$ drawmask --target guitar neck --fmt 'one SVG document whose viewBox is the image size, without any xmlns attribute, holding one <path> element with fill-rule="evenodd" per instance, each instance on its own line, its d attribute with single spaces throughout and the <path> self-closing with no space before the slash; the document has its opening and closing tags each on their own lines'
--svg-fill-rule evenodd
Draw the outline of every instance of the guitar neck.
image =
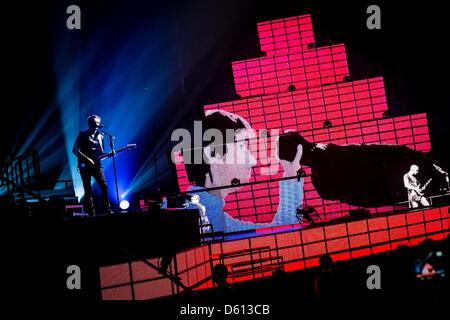
<svg viewBox="0 0 450 320">
<path fill-rule="evenodd" d="M 128 149 L 130 149 L 130 147 L 126 146 L 127 147 L 125 147 L 120 148 L 114 151 L 117 153 L 119 153 Z"/>
<path fill-rule="evenodd" d="M 133 144 L 120 148 L 116 150 L 115 149 L 115 154 L 116 154 L 129 149 L 137 147 L 136 146 L 136 144 Z M 112 152 L 108 152 L 110 153 L 106 153 L 99 157 L 100 160 L 102 160 L 113 156 Z"/>
<path fill-rule="evenodd" d="M 429 184 L 432 180 L 433 179 L 429 179 L 420 189 L 423 191 Z"/>
</svg>

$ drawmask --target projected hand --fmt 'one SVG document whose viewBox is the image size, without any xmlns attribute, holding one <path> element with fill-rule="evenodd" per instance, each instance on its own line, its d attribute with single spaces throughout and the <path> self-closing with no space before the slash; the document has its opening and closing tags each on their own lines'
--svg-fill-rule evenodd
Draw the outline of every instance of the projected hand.
<svg viewBox="0 0 450 320">
<path fill-rule="evenodd" d="M 328 145 L 326 144 L 318 143 L 314 146 L 317 148 L 322 150 L 326 150 L 326 149 Z"/>
<path fill-rule="evenodd" d="M 303 149 L 302 145 L 299 144 L 297 147 L 297 152 L 295 157 L 293 161 L 291 162 L 284 160 L 280 159 L 281 164 L 284 170 L 284 172 L 283 176 L 285 177 L 292 176 L 296 176 L 298 171 L 301 167 L 300 161 L 303 153 Z"/>
</svg>

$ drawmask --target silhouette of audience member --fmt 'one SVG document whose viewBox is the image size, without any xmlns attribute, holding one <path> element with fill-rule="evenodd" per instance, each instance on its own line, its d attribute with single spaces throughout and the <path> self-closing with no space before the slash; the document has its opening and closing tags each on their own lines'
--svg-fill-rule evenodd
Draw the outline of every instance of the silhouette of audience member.
<svg viewBox="0 0 450 320">
<path fill-rule="evenodd" d="M 319 276 L 315 279 L 314 286 L 316 297 L 322 302 L 332 302 L 334 298 L 336 298 L 334 294 L 336 289 L 336 278 L 335 276 L 333 260 L 330 255 L 324 253 L 319 259 L 320 268 L 320 272 Z"/>
<path fill-rule="evenodd" d="M 298 303 L 302 301 L 301 300 L 299 286 L 290 281 L 288 276 L 286 272 L 282 269 L 278 269 L 273 272 L 268 286 L 266 295 L 270 300 L 270 304 L 273 304 L 277 311 L 281 315 L 287 315 L 294 313 L 298 307 Z M 295 292 L 293 295 L 293 291 Z"/>
<path fill-rule="evenodd" d="M 223 264 L 218 264 L 213 267 L 212 272 L 212 278 L 213 282 L 217 285 L 215 292 L 214 290 L 213 302 L 218 304 L 225 303 L 235 303 L 238 299 L 238 295 L 236 290 L 229 284 L 227 280 L 228 274 L 228 268 Z"/>
<path fill-rule="evenodd" d="M 285 299 L 286 293 L 289 291 L 287 287 L 288 283 L 287 282 L 286 272 L 285 271 L 281 269 L 277 269 L 272 273 L 268 295 L 269 295 L 276 301 L 284 301 Z"/>
<path fill-rule="evenodd" d="M 388 260 L 391 265 L 390 269 L 392 273 L 388 273 L 386 277 L 386 288 L 390 293 L 393 298 L 401 298 L 405 301 L 413 294 L 414 288 L 415 275 L 414 270 L 414 262 L 410 247 L 406 245 L 399 245 L 393 252 L 392 259 Z"/>
<path fill-rule="evenodd" d="M 272 279 L 274 286 L 280 287 L 280 288 L 286 284 L 286 272 L 282 269 L 278 269 L 272 272 Z"/>
</svg>

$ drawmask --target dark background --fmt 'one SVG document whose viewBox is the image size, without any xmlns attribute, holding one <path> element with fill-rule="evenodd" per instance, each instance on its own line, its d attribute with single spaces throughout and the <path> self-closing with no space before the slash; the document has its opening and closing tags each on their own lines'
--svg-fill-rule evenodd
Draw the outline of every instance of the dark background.
<svg viewBox="0 0 450 320">
<path fill-rule="evenodd" d="M 212 1 L 204 0 L 180 2 L 126 1 L 77 1 L 20 2 L 4 5 L 2 22 L 4 59 L 4 78 L 6 98 L 2 106 L 2 116 L 0 159 L 4 161 L 17 155 L 18 151 L 38 122 L 45 121 L 34 141 L 46 139 L 50 126 L 57 134 L 65 125 L 60 116 L 61 108 L 55 108 L 44 121 L 40 118 L 54 101 L 59 85 L 54 66 L 55 53 L 68 43 L 76 48 L 68 62 L 79 54 L 89 55 L 93 42 L 98 42 L 91 64 L 82 68 L 80 93 L 83 97 L 81 104 L 88 104 L 92 91 L 101 90 L 111 78 L 111 73 L 102 79 L 98 74 L 113 65 L 127 71 L 127 65 L 133 61 L 133 53 L 150 48 L 157 42 L 164 44 L 164 52 L 152 53 L 142 64 L 143 75 L 132 83 L 145 87 L 163 70 L 171 70 L 171 77 L 160 80 L 160 87 L 170 89 L 170 94 L 152 93 L 157 104 L 148 107 L 153 113 L 133 140 L 141 146 L 135 154 L 130 175 L 135 175 L 140 165 L 155 155 L 157 159 L 157 171 L 152 166 L 140 187 L 144 189 L 160 184 L 165 191 L 176 190 L 176 180 L 165 157 L 173 128 L 186 127 L 199 117 L 202 104 L 231 100 L 234 96 L 231 62 L 260 56 L 256 22 L 308 13 L 312 14 L 317 46 L 326 45 L 332 41 L 346 45 L 352 79 L 362 79 L 382 75 L 385 81 L 389 107 L 394 115 L 424 112 L 428 115 L 434 158 L 445 168 L 449 169 L 449 160 L 445 153 L 449 138 L 449 101 L 447 77 L 450 73 L 450 60 L 448 56 L 448 25 L 446 13 L 437 1 L 429 1 L 420 5 L 407 1 L 356 1 L 352 2 L 318 1 Z M 78 4 L 82 12 L 82 30 L 69 32 L 65 26 L 67 5 Z M 375 3 L 381 7 L 381 30 L 367 30 L 366 25 L 366 7 Z M 59 157 L 47 168 L 49 172 L 60 172 L 67 161 L 66 155 L 57 151 L 65 147 L 62 136 L 51 147 Z M 133 48 L 122 61 L 109 61 L 129 40 L 133 34 Z M 108 105 L 109 117 L 128 117 L 127 113 L 116 113 Z M 95 82 L 95 90 L 82 84 Z M 138 122 L 141 117 L 138 113 L 133 115 Z M 85 120 L 85 114 L 73 116 Z M 45 161 L 46 154 L 40 160 Z"/>
<path fill-rule="evenodd" d="M 434 157 L 447 170 L 450 166 L 447 150 L 449 138 L 449 94 L 447 77 L 450 73 L 450 60 L 448 56 L 448 14 L 438 1 L 429 1 L 419 4 L 409 1 L 264 1 L 216 1 L 206 0 L 178 2 L 61 0 L 57 1 L 16 1 L 12 3 L 2 3 L 1 9 L 3 66 L 2 71 L 3 95 L 0 154 L 0 161 L 15 157 L 32 132 L 37 134 L 31 146 L 55 133 L 56 139 L 46 157 L 51 157 L 52 151 L 57 156 L 48 168 L 49 172 L 60 172 L 67 162 L 66 146 L 61 134 L 66 124 L 61 118 L 61 107 L 53 105 L 60 85 L 55 74 L 55 52 L 62 52 L 68 65 L 80 54 L 93 56 L 93 63 L 82 68 L 82 83 L 95 83 L 79 93 L 85 98 L 80 104 L 90 104 L 91 88 L 101 91 L 103 86 L 114 79 L 107 72 L 104 78 L 101 71 L 113 66 L 124 72 L 134 59 L 134 54 L 163 42 L 165 50 L 148 57 L 141 65 L 144 75 L 133 82 L 144 89 L 162 70 L 172 70 L 173 79 L 160 81 L 160 88 L 170 88 L 171 95 L 162 96 L 156 90 L 153 94 L 158 106 L 148 105 L 153 113 L 136 138 L 140 146 L 131 175 L 135 174 L 139 166 L 147 161 L 150 153 L 158 158 L 158 181 L 167 192 L 176 189 L 176 180 L 166 159 L 166 153 L 170 134 L 174 128 L 187 126 L 199 117 L 202 104 L 230 100 L 234 98 L 231 61 L 260 56 L 256 26 L 256 22 L 308 13 L 312 14 L 317 46 L 326 45 L 332 40 L 346 45 L 352 79 L 361 79 L 380 75 L 384 76 L 389 106 L 394 115 L 424 112 L 428 115 Z M 52 305 L 48 312 L 62 305 L 53 302 L 60 297 L 67 276 L 60 267 L 72 263 L 74 257 L 63 240 L 46 233 L 46 229 L 20 225 L 11 236 L 4 229 L 2 242 L 9 247 L 2 257 L 7 268 L 4 279 L 15 291 L 4 289 L 11 300 L 41 299 Z M 79 4 L 82 11 L 82 31 L 68 31 L 65 26 L 67 5 Z M 381 7 L 382 30 L 366 29 L 366 7 L 374 3 Z M 135 35 L 134 47 L 123 60 L 111 61 L 111 57 L 130 39 L 130 35 Z M 155 172 L 150 165 L 150 172 L 141 188 L 148 188 L 156 184 Z M 113 107 L 109 117 L 126 118 L 130 114 L 114 112 Z M 346 304 L 356 300 L 358 291 L 353 296 L 341 295 Z M 421 301 L 417 304 L 409 302 L 401 306 L 418 308 L 424 305 Z M 74 50 L 71 55 L 65 55 L 64 43 Z M 19 307 L 14 312 L 37 311 L 36 309 Z M 85 309 L 77 306 L 63 312 Z M 344 279 L 359 280 L 352 274 Z M 393 295 L 392 301 L 397 302 L 399 295 Z M 85 119 L 86 114 L 73 116 Z M 98 44 L 94 52 L 92 43 Z M 298 306 L 296 299 L 291 306 Z M 133 116 L 139 121 L 139 113 Z M 309 304 L 300 310 L 308 310 Z M 38 122 L 40 130 L 35 131 Z M 44 154 L 40 160 L 47 160 Z"/>
</svg>

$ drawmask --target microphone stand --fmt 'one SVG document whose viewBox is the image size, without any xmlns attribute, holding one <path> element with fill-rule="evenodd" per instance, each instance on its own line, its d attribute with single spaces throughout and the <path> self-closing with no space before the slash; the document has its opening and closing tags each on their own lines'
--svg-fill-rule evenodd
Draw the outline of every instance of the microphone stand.
<svg viewBox="0 0 450 320">
<path fill-rule="evenodd" d="M 101 128 L 98 129 L 109 137 L 111 152 L 113 152 L 112 158 L 113 164 L 114 177 L 115 183 L 116 194 L 117 202 L 118 207 L 120 203 L 119 195 L 117 179 L 117 173 L 115 159 L 115 145 L 114 147 L 115 136 L 105 131 Z"/>
<path fill-rule="evenodd" d="M 440 167 L 435 164 L 433 164 L 433 165 L 437 171 L 444 175 L 445 175 L 445 179 L 447 184 L 447 192 L 450 192 L 450 185 L 449 176 L 448 172 L 445 171 Z"/>
</svg>

